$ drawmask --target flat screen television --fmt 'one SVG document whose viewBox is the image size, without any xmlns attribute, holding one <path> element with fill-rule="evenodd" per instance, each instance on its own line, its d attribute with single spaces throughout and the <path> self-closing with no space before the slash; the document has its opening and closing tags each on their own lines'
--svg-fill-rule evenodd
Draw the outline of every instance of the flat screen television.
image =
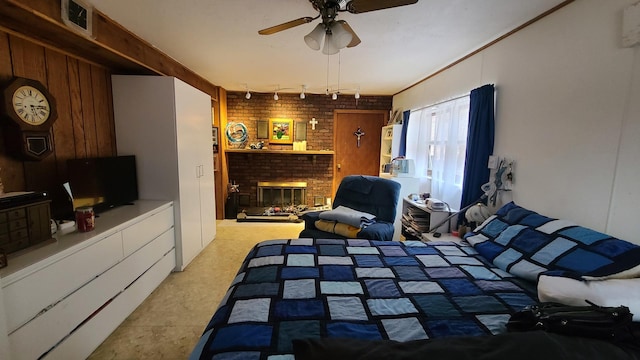
<svg viewBox="0 0 640 360">
<path fill-rule="evenodd" d="M 92 206 L 97 214 L 98 213 L 114 207 L 129 204 L 138 199 L 137 177 L 135 155 L 122 156 L 77 159 L 71 159 L 67 161 L 70 191 L 73 198 L 73 209 L 82 206 Z"/>
</svg>

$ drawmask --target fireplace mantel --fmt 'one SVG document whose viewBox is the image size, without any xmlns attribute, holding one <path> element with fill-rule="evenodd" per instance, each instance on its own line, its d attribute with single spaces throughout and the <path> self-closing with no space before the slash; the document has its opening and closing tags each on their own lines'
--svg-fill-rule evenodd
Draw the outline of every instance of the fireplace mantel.
<svg viewBox="0 0 640 360">
<path fill-rule="evenodd" d="M 284 150 L 255 149 L 226 149 L 225 152 L 228 153 L 246 153 L 255 154 L 259 153 L 274 154 L 279 154 L 302 155 L 334 155 L 335 152 L 332 150 L 308 150 L 304 151 Z"/>
</svg>

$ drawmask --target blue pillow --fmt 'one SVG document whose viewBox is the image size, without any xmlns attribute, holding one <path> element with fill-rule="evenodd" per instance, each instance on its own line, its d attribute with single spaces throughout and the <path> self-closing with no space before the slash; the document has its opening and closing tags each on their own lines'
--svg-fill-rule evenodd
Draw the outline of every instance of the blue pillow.
<svg viewBox="0 0 640 360">
<path fill-rule="evenodd" d="M 484 257 L 500 268 L 522 278 L 534 281 L 543 273 L 582 279 L 631 278 L 640 276 L 640 246 L 575 224 L 567 220 L 550 218 L 519 206 L 510 201 L 465 238 Z"/>
</svg>

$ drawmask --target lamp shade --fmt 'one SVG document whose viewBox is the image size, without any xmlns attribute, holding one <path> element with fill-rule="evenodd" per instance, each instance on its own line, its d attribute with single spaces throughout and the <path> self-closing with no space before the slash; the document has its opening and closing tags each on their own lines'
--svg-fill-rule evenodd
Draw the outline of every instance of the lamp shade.
<svg viewBox="0 0 640 360">
<path fill-rule="evenodd" d="M 325 37 L 325 41 L 324 46 L 322 50 L 322 53 L 326 55 L 333 55 L 338 53 L 340 49 L 336 45 L 332 34 L 327 34 Z"/>
<path fill-rule="evenodd" d="M 324 24 L 318 24 L 311 32 L 304 37 L 304 40 L 309 47 L 314 50 L 319 50 L 321 47 L 323 36 L 325 32 Z"/>
<path fill-rule="evenodd" d="M 341 22 L 335 21 L 331 26 L 331 30 L 332 36 L 335 46 L 339 49 L 345 48 L 346 46 L 350 44 L 353 38 L 353 34 L 345 29 L 345 28 Z"/>
</svg>

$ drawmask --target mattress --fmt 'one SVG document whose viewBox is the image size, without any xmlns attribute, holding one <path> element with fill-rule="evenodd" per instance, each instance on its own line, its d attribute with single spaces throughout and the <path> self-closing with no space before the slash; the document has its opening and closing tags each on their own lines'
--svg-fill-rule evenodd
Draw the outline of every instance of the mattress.
<svg viewBox="0 0 640 360">
<path fill-rule="evenodd" d="M 190 359 L 293 359 L 293 340 L 322 338 L 407 341 L 460 336 L 479 336 L 505 333 L 507 322 L 511 314 L 536 301 L 535 284 L 518 279 L 487 262 L 472 247 L 450 242 L 389 241 L 320 239 L 292 239 L 288 240 L 270 240 L 259 243 L 248 253 L 228 291 L 210 320 L 191 355 Z"/>
</svg>

